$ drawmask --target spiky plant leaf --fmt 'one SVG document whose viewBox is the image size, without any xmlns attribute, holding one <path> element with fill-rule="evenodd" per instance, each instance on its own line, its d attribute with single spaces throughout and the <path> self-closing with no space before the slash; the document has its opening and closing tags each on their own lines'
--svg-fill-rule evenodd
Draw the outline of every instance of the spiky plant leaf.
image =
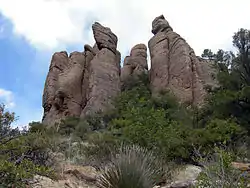
<svg viewBox="0 0 250 188">
<path fill-rule="evenodd" d="M 163 173 L 163 169 L 161 164 L 157 158 L 154 154 L 146 149 L 134 145 L 130 146 L 123 146 L 119 149 L 118 153 L 113 153 L 111 159 L 111 163 L 105 167 L 102 171 L 102 175 L 99 180 L 99 187 L 102 188 L 149 188 L 153 187 L 162 175 Z"/>
</svg>

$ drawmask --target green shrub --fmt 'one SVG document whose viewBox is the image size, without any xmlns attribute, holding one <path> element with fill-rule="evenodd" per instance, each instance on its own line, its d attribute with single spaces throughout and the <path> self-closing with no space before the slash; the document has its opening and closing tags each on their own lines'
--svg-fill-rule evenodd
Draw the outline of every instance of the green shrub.
<svg viewBox="0 0 250 188">
<path fill-rule="evenodd" d="M 116 151 L 120 143 L 113 135 L 108 132 L 95 132 L 93 133 L 88 135 L 87 144 L 83 146 L 82 147 L 82 153 L 85 157 L 88 164 L 92 165 L 98 168 L 104 165 L 111 160 L 111 151 Z"/>
<path fill-rule="evenodd" d="M 188 109 L 184 106 L 178 103 L 175 97 L 169 92 L 161 92 L 157 97 L 152 97 L 148 84 L 145 80 L 147 75 L 142 75 L 144 76 L 130 83 L 129 87 L 127 87 L 115 101 L 116 111 L 108 123 L 108 129 L 119 141 L 131 144 L 136 144 L 158 152 L 161 155 L 167 160 L 186 161 L 192 162 L 193 147 L 199 145 L 208 150 L 216 143 L 220 143 L 227 142 L 228 145 L 237 141 L 242 138 L 245 134 L 244 130 L 233 120 L 225 120 L 217 119 L 207 120 L 205 125 L 200 126 L 199 121 L 201 117 L 200 109 Z"/>
<path fill-rule="evenodd" d="M 25 131 L 21 131 L 17 129 L 12 129 L 11 125 L 15 119 L 15 113 L 6 112 L 3 104 L 0 107 L 0 185 L 6 187 L 24 187 L 32 177 L 36 174 L 54 177 L 54 173 L 50 168 L 49 159 L 47 138 L 40 132 L 33 129 L 32 132 Z"/>
<path fill-rule="evenodd" d="M 53 171 L 49 168 L 45 166 L 43 166 L 35 165 L 32 160 L 26 159 L 23 160 L 18 164 L 13 163 L 15 162 L 11 162 L 7 159 L 0 159 L 0 177 L 1 183 L 0 181 L 0 186 L 9 187 L 21 187 L 19 188 L 26 187 L 26 186 L 33 177 L 36 174 L 53 177 L 55 176 Z"/>
<path fill-rule="evenodd" d="M 59 127 L 58 132 L 62 135 L 66 136 L 70 136 L 75 130 L 77 125 L 79 122 L 79 118 L 73 117 L 69 117 L 67 118 L 62 120 L 60 124 L 59 123 Z"/>
<path fill-rule="evenodd" d="M 29 132 L 32 133 L 41 132 L 45 132 L 46 130 L 46 126 L 39 122 L 32 122 L 30 123 L 29 124 Z"/>
<path fill-rule="evenodd" d="M 235 159 L 234 154 L 233 154 L 222 148 L 216 147 L 214 150 L 213 154 L 208 154 L 204 157 L 198 154 L 199 156 L 199 163 L 203 165 L 203 170 L 199 176 L 198 179 L 197 183 L 197 187 L 203 187 L 216 188 L 220 187 L 225 188 L 243 188 L 247 187 L 250 182 L 249 176 L 247 174 L 243 174 L 240 170 L 233 167 L 232 163 Z"/>
<path fill-rule="evenodd" d="M 241 127 L 232 120 L 226 120 L 214 119 L 205 126 L 207 127 L 191 130 L 192 137 L 190 134 L 189 141 L 190 144 L 191 142 L 194 147 L 202 147 L 202 149 L 208 151 L 213 148 L 215 144 L 223 144 L 231 147 L 231 149 L 236 149 L 238 143 L 242 143 L 245 142 L 247 132 Z"/>
<path fill-rule="evenodd" d="M 112 153 L 111 157 L 111 161 L 106 167 L 102 169 L 102 174 L 98 182 L 99 187 L 104 188 L 136 188 L 152 188 L 159 181 L 162 176 L 164 172 L 162 165 L 159 161 L 157 157 L 155 157 L 153 153 L 143 148 L 134 145 L 132 146 L 122 146 L 119 150 Z"/>
</svg>

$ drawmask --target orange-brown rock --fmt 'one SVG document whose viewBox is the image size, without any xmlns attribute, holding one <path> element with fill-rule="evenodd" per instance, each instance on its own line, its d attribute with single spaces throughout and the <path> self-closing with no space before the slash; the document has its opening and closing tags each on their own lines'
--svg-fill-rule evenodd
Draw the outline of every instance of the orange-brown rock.
<svg viewBox="0 0 250 188">
<path fill-rule="evenodd" d="M 53 124 L 56 119 L 61 118 L 62 114 L 59 114 L 57 108 L 55 100 L 56 93 L 59 87 L 59 83 L 58 85 L 60 74 L 62 74 L 64 70 L 65 71 L 68 66 L 68 61 L 69 61 L 67 52 L 62 51 L 64 52 L 58 52 L 53 55 L 52 58 L 49 70 L 49 72 L 46 79 L 45 84 L 43 96 L 43 102 L 42 102 L 44 110 L 43 122 L 46 124 L 51 122 Z"/>
<path fill-rule="evenodd" d="M 52 125 L 69 116 L 83 117 L 112 108 L 112 101 L 120 92 L 127 78 L 133 76 L 137 76 L 148 71 L 147 56 L 147 47 L 143 44 L 138 44 L 133 47 L 129 55 L 124 60 L 123 68 L 121 70 L 120 63 L 121 56 L 117 49 L 117 36 L 112 32 L 110 28 L 102 26 L 100 23 L 95 22 L 92 27 L 95 43 L 93 47 L 85 44 L 83 52 L 73 52 L 68 56 L 67 52 L 58 52 L 53 55 L 45 84 L 43 96 L 43 106 L 44 110 L 43 123 Z M 150 82 L 151 88 L 153 95 L 157 95 L 161 90 L 170 90 L 178 98 L 180 102 L 198 106 L 202 104 L 207 93 L 206 88 L 212 88 L 218 86 L 215 78 L 216 72 L 211 62 L 200 58 L 195 55 L 194 51 L 183 38 L 174 31 L 162 14 L 161 16 L 155 18 L 152 24 L 152 32 L 154 35 L 150 40 L 148 44 L 151 59 Z"/>
<path fill-rule="evenodd" d="M 95 55 L 87 67 L 88 73 L 89 71 L 87 93 L 85 107 L 84 105 L 81 113 L 81 117 L 102 111 L 112 107 L 112 99 L 119 94 L 121 89 L 120 84 L 120 53 L 116 50 L 117 46 L 117 37 L 109 28 L 105 27 L 98 23 L 94 23 L 92 27 L 97 48 Z"/>
<path fill-rule="evenodd" d="M 138 75 L 144 72 L 147 72 L 148 70 L 147 57 L 147 48 L 145 44 L 137 44 L 131 49 L 130 56 L 127 56 L 125 57 L 123 66 L 121 70 L 121 81 L 123 82 L 129 77 L 134 75 Z"/>
<path fill-rule="evenodd" d="M 120 85 L 120 53 L 116 50 L 117 44 L 117 37 L 109 28 L 105 27 L 98 23 L 94 23 L 92 28 L 96 42 L 93 48 L 88 45 L 84 45 L 84 52 L 72 52 L 69 57 L 66 52 L 55 53 L 52 58 L 49 72 L 46 79 L 43 97 L 43 104 L 44 110 L 43 123 L 52 125 L 69 116 L 81 117 L 90 114 L 105 110 L 112 107 L 111 102 L 112 99 L 119 94 L 121 88 Z"/>
<path fill-rule="evenodd" d="M 203 103 L 204 98 L 206 94 L 206 90 L 205 88 L 209 79 L 209 84 L 216 85 L 216 81 L 209 78 L 209 73 L 205 72 L 209 69 L 204 67 L 212 67 L 203 61 L 196 57 L 194 51 L 184 39 L 174 31 L 162 14 L 161 16 L 155 18 L 152 23 L 152 32 L 154 35 L 150 40 L 148 45 L 149 45 L 151 60 L 150 81 L 152 92 L 155 96 L 158 92 L 169 90 L 183 103 L 190 105 L 199 105 Z"/>
</svg>

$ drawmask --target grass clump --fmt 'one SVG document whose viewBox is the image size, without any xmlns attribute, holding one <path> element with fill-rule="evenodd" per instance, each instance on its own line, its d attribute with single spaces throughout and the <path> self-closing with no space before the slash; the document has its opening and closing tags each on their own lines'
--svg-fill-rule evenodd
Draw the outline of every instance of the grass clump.
<svg viewBox="0 0 250 188">
<path fill-rule="evenodd" d="M 127 145 L 122 145 L 117 152 L 112 153 L 110 163 L 106 167 L 101 170 L 102 174 L 98 182 L 98 186 L 101 188 L 151 188 L 158 183 L 164 172 L 162 164 L 159 159 L 155 156 L 153 152 L 139 146 L 133 145 L 125 146 Z"/>
</svg>

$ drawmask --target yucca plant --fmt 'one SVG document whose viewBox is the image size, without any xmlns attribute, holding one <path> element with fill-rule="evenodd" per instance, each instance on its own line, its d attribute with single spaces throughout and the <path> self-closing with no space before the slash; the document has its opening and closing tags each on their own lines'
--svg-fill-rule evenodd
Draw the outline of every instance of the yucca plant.
<svg viewBox="0 0 250 188">
<path fill-rule="evenodd" d="M 152 152 L 148 150 L 135 145 L 129 146 L 122 145 L 120 149 L 116 152 L 111 155 L 111 162 L 102 170 L 102 174 L 98 181 L 98 186 L 101 188 L 152 188 L 156 183 L 161 178 L 164 173 L 162 164 Z"/>
</svg>

